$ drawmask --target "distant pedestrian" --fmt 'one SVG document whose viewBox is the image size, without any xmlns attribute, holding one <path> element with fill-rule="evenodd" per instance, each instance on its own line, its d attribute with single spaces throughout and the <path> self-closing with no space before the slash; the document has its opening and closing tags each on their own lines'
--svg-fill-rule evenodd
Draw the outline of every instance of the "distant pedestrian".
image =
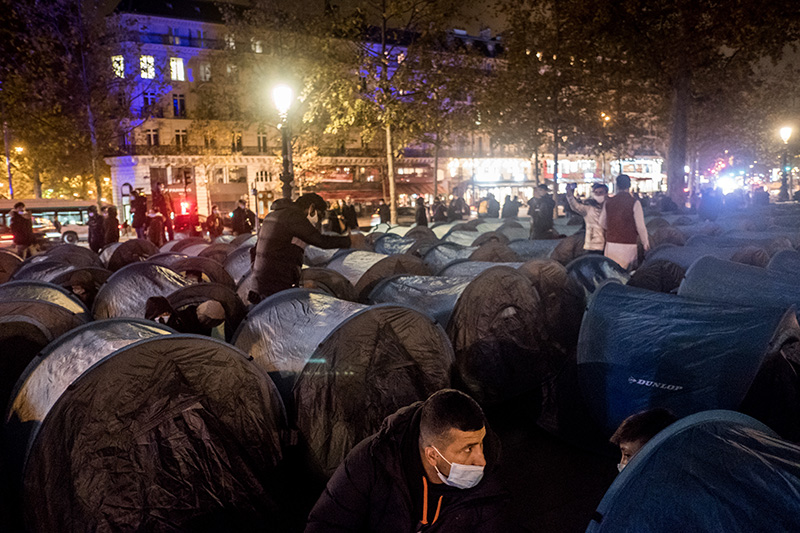
<svg viewBox="0 0 800 533">
<path fill-rule="evenodd" d="M 446 222 L 448 218 L 447 209 L 442 199 L 437 197 L 434 201 L 432 208 L 432 220 L 435 222 Z"/>
<path fill-rule="evenodd" d="M 104 217 L 98 213 L 97 206 L 91 205 L 88 209 L 88 242 L 90 249 L 96 253 L 98 253 L 105 244 L 104 223 Z"/>
<path fill-rule="evenodd" d="M 416 199 L 415 222 L 417 226 L 428 226 L 427 210 L 424 199 L 425 198 L 419 197 Z"/>
<path fill-rule="evenodd" d="M 164 231 L 164 217 L 160 212 L 158 207 L 153 207 L 148 214 L 147 238 L 157 247 L 159 248 L 165 244 Z"/>
<path fill-rule="evenodd" d="M 462 220 L 465 215 L 468 219 L 471 216 L 470 209 L 466 202 L 460 195 L 456 194 L 456 190 L 454 188 L 452 198 L 448 206 L 447 215 L 448 213 L 448 222 Z"/>
<path fill-rule="evenodd" d="M 10 228 L 12 233 L 17 255 L 24 259 L 31 255 L 31 248 L 35 243 L 35 236 L 33 232 L 32 219 L 31 213 L 27 211 L 23 202 L 18 202 L 14 205 L 11 217 Z"/>
<path fill-rule="evenodd" d="M 635 266 L 638 256 L 637 236 L 643 245 L 645 252 L 650 249 L 650 245 L 641 204 L 630 192 L 630 176 L 621 174 L 616 177 L 617 193 L 612 197 L 608 198 L 604 204 L 600 219 L 600 225 L 606 229 L 605 255 L 616 262 L 625 269 L 629 269 Z"/>
<path fill-rule="evenodd" d="M 487 205 L 486 214 L 488 218 L 500 218 L 500 203 L 496 199 L 493 193 L 488 193 L 486 199 Z"/>
<path fill-rule="evenodd" d="M 218 205 L 212 205 L 212 213 L 206 218 L 206 228 L 209 234 L 209 237 L 212 241 L 223 234 L 224 229 L 224 225 Z"/>
<path fill-rule="evenodd" d="M 114 206 L 109 206 L 106 211 L 106 214 L 103 221 L 104 242 L 103 246 L 106 246 L 111 243 L 119 242 L 120 236 L 119 222 L 117 208 Z"/>
<path fill-rule="evenodd" d="M 517 196 L 514 196 L 513 201 L 510 195 L 507 195 L 504 200 L 503 206 L 502 207 L 501 218 L 505 219 L 512 218 L 517 218 L 521 204 L 520 203 Z"/>
<path fill-rule="evenodd" d="M 608 188 L 605 184 L 595 183 L 592 187 L 592 197 L 582 202 L 574 197 L 575 184 L 568 184 L 567 189 L 566 197 L 570 207 L 574 212 L 583 217 L 585 223 L 586 231 L 584 243 L 584 250 L 589 253 L 596 253 L 603 254 L 605 249 L 605 231 L 600 222 L 600 218 L 603 206 L 607 198 Z"/>
<path fill-rule="evenodd" d="M 232 221 L 232 228 L 234 235 L 251 234 L 255 227 L 255 214 L 248 208 L 245 200 L 239 199 L 237 207 L 233 212 Z"/>
<path fill-rule="evenodd" d="M 553 215 L 555 207 L 555 203 L 546 184 L 541 184 L 534 188 L 534 196 L 528 203 L 531 220 L 531 228 L 530 239 L 549 239 L 554 237 L 553 224 Z"/>
<path fill-rule="evenodd" d="M 620 448 L 621 459 L 618 465 L 619 473 L 626 467 L 628 463 L 641 449 L 650 440 L 677 420 L 676 416 L 668 410 L 663 408 L 655 408 L 650 410 L 631 415 L 623 421 L 610 439 L 611 443 L 616 445 Z"/>
<path fill-rule="evenodd" d="M 379 205 L 377 211 L 377 215 L 378 213 L 380 219 L 380 223 L 385 224 L 389 224 L 390 222 L 391 214 L 390 210 L 390 206 L 386 204 L 385 200 L 381 198 L 379 201 Z"/>
<path fill-rule="evenodd" d="M 158 212 L 160 212 L 163 217 L 163 223 L 167 233 L 167 240 L 172 241 L 174 238 L 174 232 L 172 218 L 173 209 L 172 208 L 172 199 L 170 193 L 163 189 L 161 182 L 156 182 L 155 187 L 152 191 L 152 202 L 153 206 L 158 208 Z"/>
<path fill-rule="evenodd" d="M 136 231 L 137 238 L 141 239 L 145 238 L 146 228 L 148 220 L 147 217 L 147 198 L 141 194 L 141 189 L 135 189 L 133 192 L 133 196 L 131 203 L 132 220 L 131 225 Z"/>
<path fill-rule="evenodd" d="M 359 228 L 357 214 L 355 206 L 354 206 L 350 197 L 346 197 L 341 210 L 345 230 L 355 230 Z"/>
</svg>

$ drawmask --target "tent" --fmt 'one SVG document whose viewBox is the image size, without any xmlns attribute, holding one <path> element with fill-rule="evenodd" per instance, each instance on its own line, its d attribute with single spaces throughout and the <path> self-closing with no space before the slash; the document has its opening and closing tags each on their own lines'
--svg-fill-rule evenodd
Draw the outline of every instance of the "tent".
<svg viewBox="0 0 800 533">
<path fill-rule="evenodd" d="M 73 244 L 61 244 L 49 249 L 44 253 L 51 259 L 59 259 L 74 266 L 103 266 L 101 261 L 98 255 L 89 249 L 84 247 Z"/>
<path fill-rule="evenodd" d="M 434 237 L 432 238 L 426 234 L 425 236 L 416 235 L 411 237 L 408 235 L 401 237 L 394 234 L 385 234 L 376 240 L 373 247 L 375 252 L 390 255 L 407 253 L 408 254 L 414 254 L 422 248 L 428 247 L 433 245 L 438 241 Z"/>
<path fill-rule="evenodd" d="M 262 530 L 267 523 L 280 530 L 280 514 L 270 490 L 270 481 L 281 458 L 280 433 L 284 426 L 283 406 L 272 384 L 244 354 L 221 341 L 190 335 L 158 335 L 120 348 L 99 360 L 65 386 L 61 380 L 51 384 L 60 390 L 53 395 L 40 390 L 35 396 L 57 397 L 50 407 L 33 418 L 20 419 L 18 409 L 11 412 L 9 425 L 29 424 L 30 439 L 25 462 L 21 468 L 23 484 L 23 510 L 26 527 L 34 531 L 112 531 L 129 530 L 161 532 L 206 529 L 245 531 Z M 29 379 L 46 366 L 32 371 Z"/>
<path fill-rule="evenodd" d="M 100 290 L 95 299 L 93 310 L 93 316 L 97 319 L 117 317 L 144 317 L 147 298 L 154 296 L 167 296 L 173 292 L 189 284 L 184 278 L 174 271 L 166 267 L 146 262 L 127 265 L 114 273 Z"/>
<path fill-rule="evenodd" d="M 236 285 L 231 277 L 221 264 L 210 258 L 196 256 L 192 256 L 177 261 L 169 267 L 183 276 L 188 272 L 198 272 L 202 274 L 202 281 L 218 283 L 225 285 L 233 289 Z"/>
<path fill-rule="evenodd" d="M 581 231 L 568 237 L 558 240 L 556 245 L 549 257 L 566 266 L 573 260 L 585 253 L 584 247 L 585 237 L 585 232 Z"/>
<path fill-rule="evenodd" d="M 474 278 L 464 277 L 400 276 L 386 280 L 377 286 L 369 297 L 373 303 L 398 303 L 410 306 L 427 313 L 445 327 L 454 349 L 459 377 L 466 391 L 480 402 L 487 404 L 496 403 L 530 391 L 558 371 L 561 363 L 548 343 L 544 327 L 544 311 L 539 298 L 530 281 L 514 269 L 502 265 L 486 270 Z"/>
<path fill-rule="evenodd" d="M 424 264 L 433 272 L 438 272 L 454 261 L 468 259 L 477 248 L 472 248 L 449 242 L 443 242 L 433 246 L 427 251 L 423 257 Z"/>
<path fill-rule="evenodd" d="M 230 234 L 224 234 L 215 238 L 212 244 L 230 244 L 235 238 L 235 236 Z"/>
<path fill-rule="evenodd" d="M 782 276 L 785 280 L 800 281 L 800 252 L 793 250 L 782 250 L 773 255 L 767 267 L 767 271 Z"/>
<path fill-rule="evenodd" d="M 176 253 L 172 252 L 162 252 L 146 258 L 148 262 L 161 265 L 166 267 L 171 268 L 178 262 L 188 258 L 189 256 L 185 254 Z"/>
<path fill-rule="evenodd" d="M 542 259 L 549 258 L 553 251 L 561 241 L 556 239 L 548 240 L 530 240 L 526 239 L 513 240 L 508 244 L 509 248 L 519 255 L 521 259 L 525 260 L 532 259 Z"/>
<path fill-rule="evenodd" d="M 312 245 L 308 245 L 304 251 L 304 263 L 309 266 L 325 266 L 337 253 L 341 251 L 340 249 L 324 249 L 316 247 Z"/>
<path fill-rule="evenodd" d="M 508 238 L 502 233 L 494 231 L 490 231 L 488 232 L 482 233 L 473 241 L 472 246 L 482 246 L 488 243 L 497 243 L 501 244 L 506 245 L 510 242 Z"/>
<path fill-rule="evenodd" d="M 0 301 L 23 300 L 41 300 L 58 305 L 86 320 L 90 318 L 89 310 L 70 292 L 61 286 L 54 284 L 45 282 L 26 280 L 21 280 L 7 283 L 0 285 Z"/>
<path fill-rule="evenodd" d="M 685 269 L 676 264 L 666 260 L 654 260 L 637 269 L 631 276 L 627 284 L 630 286 L 646 289 L 657 292 L 664 292 L 669 293 L 677 290 L 685 276 Z"/>
<path fill-rule="evenodd" d="M 255 279 L 252 271 L 250 271 L 236 284 L 236 292 L 240 299 L 245 305 L 249 305 L 250 302 L 249 297 L 250 291 L 255 291 L 256 289 Z"/>
<path fill-rule="evenodd" d="M 442 242 L 447 242 L 467 247 L 473 246 L 473 243 L 481 236 L 481 232 L 474 230 L 469 231 L 465 230 L 452 231 L 452 230 L 442 238 Z"/>
<path fill-rule="evenodd" d="M 213 243 L 198 253 L 198 257 L 207 257 L 212 259 L 223 265 L 228 255 L 235 249 L 229 243 Z"/>
<path fill-rule="evenodd" d="M 696 261 L 700 258 L 706 256 L 712 256 L 721 259 L 730 260 L 738 248 L 730 247 L 686 246 L 678 246 L 666 244 L 649 250 L 643 265 L 646 265 L 654 261 L 663 260 L 669 261 L 676 264 L 685 269 L 687 269 Z"/>
<path fill-rule="evenodd" d="M 757 233 L 752 238 L 742 237 L 718 236 L 695 235 L 686 241 L 686 246 L 703 246 L 715 248 L 724 248 L 728 247 L 741 248 L 747 246 L 753 246 L 761 248 L 767 251 L 770 256 L 782 250 L 794 250 L 792 240 L 785 236 L 779 235 L 772 237 L 765 237 Z"/>
<path fill-rule="evenodd" d="M 303 269 L 301 273 L 300 287 L 308 289 L 316 289 L 342 300 L 357 301 L 357 295 L 353 286 L 343 275 L 335 271 L 325 268 L 312 267 Z"/>
<path fill-rule="evenodd" d="M 779 439 L 770 429 L 754 419 L 738 413 L 716 410 L 695 414 L 673 424 L 649 441 L 633 458 L 615 480 L 598 506 L 594 518 L 587 529 L 587 533 L 622 533 L 692 531 L 747 533 L 800 530 L 800 507 L 797 502 L 800 491 L 800 448 Z"/>
<path fill-rule="evenodd" d="M 198 243 L 191 246 L 181 248 L 179 253 L 184 253 L 190 256 L 197 256 L 201 253 L 207 248 L 210 247 L 210 243 L 204 242 L 202 243 Z"/>
<path fill-rule="evenodd" d="M 257 242 L 257 235 L 250 233 L 242 234 L 237 236 L 232 240 L 230 244 L 235 248 L 255 246 Z"/>
<path fill-rule="evenodd" d="M 239 247 L 228 255 L 223 265 L 225 269 L 232 278 L 234 282 L 238 283 L 251 269 L 251 252 L 249 247 Z"/>
<path fill-rule="evenodd" d="M 354 286 L 358 301 L 366 301 L 372 288 L 383 279 L 398 274 L 425 275 L 431 273 L 419 258 L 408 255 L 396 255 L 388 256 L 372 252 L 349 250 L 348 253 L 337 254 L 325 267 L 340 273 Z"/>
<path fill-rule="evenodd" d="M 100 252 L 99 257 L 103 266 L 108 267 L 109 262 L 114 252 L 123 243 L 118 241 L 104 246 Z"/>
<path fill-rule="evenodd" d="M 414 226 L 405 233 L 404 238 L 412 238 L 418 241 L 434 241 L 438 240 L 436 234 L 427 226 Z"/>
<path fill-rule="evenodd" d="M 92 279 L 96 288 L 99 289 L 107 280 L 112 274 L 112 272 L 102 267 L 79 267 L 59 274 L 48 281 L 49 282 L 63 287 L 70 279 L 74 271 L 75 272 L 86 272 Z"/>
<path fill-rule="evenodd" d="M 426 397 L 434 391 L 449 385 L 453 357 L 451 348 L 443 331 L 426 316 L 406 307 L 393 305 L 368 307 L 304 289 L 292 289 L 272 295 L 252 309 L 235 335 L 234 344 L 250 355 L 261 368 L 269 373 L 286 396 L 296 402 L 296 423 L 307 442 L 314 463 L 327 474 L 332 473 L 353 445 L 376 430 L 383 419 L 401 406 Z"/>
<path fill-rule="evenodd" d="M 623 284 L 627 283 L 630 278 L 630 274 L 617 263 L 603 255 L 595 254 L 586 254 L 571 261 L 566 267 L 568 274 L 577 282 L 582 286 L 588 295 L 594 292 L 600 284 L 610 279 L 615 280 Z"/>
<path fill-rule="evenodd" d="M 188 253 L 184 251 L 188 248 L 198 245 L 209 244 L 204 238 L 198 237 L 187 237 L 187 238 L 176 240 L 174 245 L 166 251 L 174 253 Z M 162 247 L 162 251 L 164 251 Z"/>
<path fill-rule="evenodd" d="M 3 283 L 9 280 L 14 272 L 22 263 L 22 259 L 14 253 L 0 249 L 0 283 Z"/>
<path fill-rule="evenodd" d="M 759 395 L 764 389 L 752 386 L 772 376 L 780 377 L 793 371 L 779 350 L 787 340 L 800 338 L 800 330 L 793 312 L 775 308 L 758 308 L 696 301 L 674 295 L 657 293 L 609 282 L 598 289 L 590 301 L 581 327 L 578 348 L 578 376 L 583 396 L 594 419 L 610 435 L 627 416 L 649 408 L 664 407 L 681 416 L 709 409 L 739 409 L 750 392 L 748 402 L 756 411 L 778 410 L 783 420 L 798 418 L 798 405 L 789 405 L 787 398 L 777 399 L 781 406 Z M 758 377 L 762 370 L 770 375 Z"/>
<path fill-rule="evenodd" d="M 505 236 L 509 242 L 520 240 L 528 240 L 530 232 L 529 228 L 524 227 L 520 224 L 518 222 L 509 220 L 496 230 L 495 231 Z"/>
<path fill-rule="evenodd" d="M 16 280 L 43 280 L 52 279 L 57 276 L 69 271 L 73 269 L 74 267 L 59 260 L 52 260 L 47 259 L 38 261 L 29 261 L 23 262 L 13 274 L 11 279 Z"/>
<path fill-rule="evenodd" d="M 142 239 L 132 239 L 124 242 L 114 248 L 106 264 L 107 268 L 114 272 L 129 264 L 144 261 L 149 257 L 159 253 L 159 249 L 152 243 L 148 240 Z M 100 256 L 105 255 L 106 250 L 104 249 Z"/>
<path fill-rule="evenodd" d="M 191 285 L 181 288 L 170 294 L 167 298 L 172 307 L 177 310 L 192 305 L 198 305 L 208 300 L 216 300 L 221 304 L 225 312 L 224 332 L 226 340 L 230 341 L 247 313 L 247 309 L 231 287 L 216 283 L 201 283 Z"/>
<path fill-rule="evenodd" d="M 468 259 L 460 259 L 450 263 L 437 273 L 438 276 L 451 277 L 457 277 L 461 276 L 471 278 L 475 277 L 484 271 L 495 266 L 504 266 L 517 269 L 524 263 L 520 262 L 499 263 L 482 261 L 472 261 Z"/>
</svg>

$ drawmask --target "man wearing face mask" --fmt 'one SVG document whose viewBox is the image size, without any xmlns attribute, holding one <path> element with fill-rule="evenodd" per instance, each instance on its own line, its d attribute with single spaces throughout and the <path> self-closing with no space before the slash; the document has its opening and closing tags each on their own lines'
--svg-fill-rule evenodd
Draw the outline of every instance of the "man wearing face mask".
<svg viewBox="0 0 800 533">
<path fill-rule="evenodd" d="M 566 197 L 571 209 L 580 215 L 584 218 L 586 232 L 584 244 L 584 249 L 587 253 L 600 254 L 604 254 L 605 244 L 605 231 L 600 222 L 600 216 L 602 212 L 602 208 L 607 196 L 608 188 L 605 184 L 595 183 L 592 187 L 592 197 L 586 201 L 582 202 L 575 198 L 574 193 L 575 188 L 574 184 L 567 185 Z"/>
<path fill-rule="evenodd" d="M 348 236 L 333 236 L 320 234 L 320 227 L 327 205 L 322 197 L 314 193 L 308 193 L 301 196 L 295 201 L 286 200 L 276 201 L 273 205 L 272 210 L 264 219 L 259 232 L 254 257 L 253 268 L 257 297 L 265 298 L 280 291 L 294 287 L 299 284 L 305 246 L 310 244 L 324 249 L 343 248 L 350 248 L 352 244 L 359 246 L 363 244 L 363 236 L 359 234 Z"/>
<path fill-rule="evenodd" d="M 355 447 L 336 471 L 309 516 L 306 533 L 334 531 L 382 532 L 509 532 L 504 510 L 508 496 L 498 479 L 499 443 L 495 435 L 488 429 L 481 409 L 471 397 L 454 390 L 441 390 L 423 402 L 418 402 L 400 410 L 386 419 L 378 433 L 364 440 Z"/>
</svg>

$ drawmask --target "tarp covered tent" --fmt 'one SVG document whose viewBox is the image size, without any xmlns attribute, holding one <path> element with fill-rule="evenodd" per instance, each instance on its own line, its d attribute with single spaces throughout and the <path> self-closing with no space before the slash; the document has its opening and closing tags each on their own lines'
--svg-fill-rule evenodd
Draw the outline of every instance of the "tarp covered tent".
<svg viewBox="0 0 800 533">
<path fill-rule="evenodd" d="M 22 263 L 22 259 L 14 253 L 0 249 L 0 283 L 3 283 L 9 280 L 14 272 Z"/>
<path fill-rule="evenodd" d="M 731 258 L 737 249 L 732 247 L 714 248 L 703 246 L 694 247 L 669 245 L 662 245 L 649 251 L 643 264 L 646 265 L 654 261 L 663 260 L 669 261 L 687 269 L 696 261 L 700 258 L 706 256 L 711 256 L 727 260 Z"/>
<path fill-rule="evenodd" d="M 243 248 L 238 248 L 228 255 L 223 265 L 225 269 L 232 278 L 234 282 L 238 283 L 251 269 L 251 252 L 249 247 L 245 247 Z"/>
<path fill-rule="evenodd" d="M 125 266 L 134 263 L 144 261 L 149 257 L 158 254 L 159 250 L 153 243 L 148 240 L 142 239 L 132 239 L 122 243 L 114 249 L 109 258 L 106 265 L 109 270 L 115 272 Z M 105 248 L 100 256 L 105 255 Z"/>
<path fill-rule="evenodd" d="M 213 243 L 201 251 L 197 255 L 200 257 L 207 257 L 212 259 L 223 265 L 228 255 L 235 249 L 229 243 Z"/>
<path fill-rule="evenodd" d="M 631 286 L 658 292 L 663 292 L 668 293 L 677 290 L 685 276 L 685 269 L 676 264 L 666 260 L 654 260 L 638 268 L 631 276 L 627 284 Z"/>
<path fill-rule="evenodd" d="M 185 250 L 196 245 L 210 244 L 204 238 L 198 237 L 189 237 L 182 239 L 173 241 L 176 243 L 172 247 L 167 250 L 163 250 L 163 245 L 161 251 L 167 251 L 175 253 L 188 253 L 183 250 Z"/>
<path fill-rule="evenodd" d="M 593 293 L 599 285 L 608 280 L 612 279 L 624 284 L 630 279 L 630 275 L 627 271 L 614 261 L 603 255 L 595 254 L 588 254 L 577 258 L 570 262 L 566 267 L 568 274 L 583 287 L 587 294 Z"/>
<path fill-rule="evenodd" d="M 404 254 L 388 256 L 371 252 L 353 250 L 348 253 L 338 254 L 327 264 L 326 268 L 339 272 L 352 283 L 359 301 L 366 301 L 372 288 L 383 279 L 398 274 L 425 275 L 430 274 L 429 270 L 420 258 Z"/>
<path fill-rule="evenodd" d="M 75 267 L 90 266 L 102 267 L 103 265 L 98 255 L 89 249 L 72 244 L 61 244 L 47 250 L 45 254 L 49 259 L 58 260 L 67 263 Z"/>
<path fill-rule="evenodd" d="M 753 238 L 721 236 L 713 236 L 697 235 L 692 237 L 686 242 L 686 246 L 705 246 L 715 248 L 722 248 L 727 247 L 742 248 L 746 246 L 755 246 L 764 249 L 771 256 L 782 250 L 794 250 L 792 240 L 784 236 L 766 237 L 762 237 L 758 233 L 757 236 Z"/>
<path fill-rule="evenodd" d="M 312 245 L 307 245 L 304 251 L 304 263 L 309 266 L 325 266 L 337 253 L 341 251 L 340 249 L 323 249 Z"/>
<path fill-rule="evenodd" d="M 6 283 L 0 285 L 0 301 L 29 299 L 27 300 L 40 300 L 52 303 L 61 306 L 85 320 L 89 320 L 91 317 L 88 309 L 70 292 L 61 286 L 54 284 L 45 282 L 28 280 L 20 280 Z"/>
<path fill-rule="evenodd" d="M 58 260 L 43 260 L 35 262 L 27 261 L 21 264 L 17 270 L 13 274 L 11 279 L 16 280 L 44 280 L 51 279 L 65 272 L 71 271 L 74 267 L 68 264 Z"/>
<path fill-rule="evenodd" d="M 144 317 L 146 302 L 149 297 L 156 296 L 167 296 L 177 290 L 189 284 L 184 278 L 174 271 L 166 267 L 146 262 L 131 264 L 114 273 L 100 290 L 95 299 L 93 310 L 93 316 L 97 319 L 120 317 Z"/>
<path fill-rule="evenodd" d="M 228 286 L 216 283 L 202 283 L 187 286 L 177 290 L 166 298 L 174 309 L 179 310 L 191 305 L 198 305 L 208 300 L 216 300 L 221 304 L 225 312 L 224 332 L 226 340 L 230 341 L 247 313 L 247 309 L 233 289 Z"/>
<path fill-rule="evenodd" d="M 169 267 L 180 274 L 184 275 L 188 272 L 199 272 L 202 276 L 202 281 L 218 283 L 234 289 L 236 285 L 231 277 L 221 264 L 211 258 L 192 256 L 175 262 Z"/>
<path fill-rule="evenodd" d="M 152 256 L 147 259 L 147 262 L 162 265 L 171 268 L 176 263 L 183 260 L 188 258 L 189 256 L 185 254 L 176 253 L 172 252 L 163 252 Z"/>
<path fill-rule="evenodd" d="M 549 258 L 553 259 L 566 266 L 573 260 L 585 253 L 584 247 L 585 237 L 585 232 L 581 231 L 565 238 L 557 240 L 558 243 L 551 253 Z"/>
<path fill-rule="evenodd" d="M 384 281 L 372 291 L 370 298 L 374 303 L 399 303 L 419 309 L 435 318 L 445 328 L 454 348 L 459 378 L 467 391 L 480 402 L 491 404 L 531 391 L 558 371 L 560 362 L 548 343 L 544 327 L 544 311 L 538 295 L 527 278 L 512 268 L 499 266 L 484 271 L 475 278 L 428 276 L 401 276 Z"/>
<path fill-rule="evenodd" d="M 750 391 L 760 381 L 758 374 L 763 369 L 771 372 L 792 371 L 780 351 L 786 341 L 800 338 L 800 330 L 793 312 L 772 308 L 760 308 L 697 301 L 674 295 L 657 293 L 609 282 L 599 288 L 590 301 L 581 326 L 578 348 L 578 378 L 587 406 L 595 420 L 610 435 L 627 416 L 654 407 L 664 407 L 681 416 L 709 409 L 739 409 Z M 798 419 L 797 405 L 763 405 L 761 398 L 751 396 L 749 401 L 755 410 L 773 409 L 784 419 Z"/>
<path fill-rule="evenodd" d="M 104 358 L 70 384 L 41 419 L 34 430 L 23 473 L 25 523 L 32 531 L 182 531 L 217 527 L 240 531 L 262 530 L 267 523 L 279 530 L 280 513 L 269 491 L 270 478 L 281 458 L 280 431 L 284 427 L 283 408 L 274 386 L 244 354 L 221 341 L 189 335 L 165 335 L 134 343 Z"/>
<path fill-rule="evenodd" d="M 586 533 L 623 533 L 693 531 L 745 533 L 784 531 L 800 531 L 800 506 L 797 501 L 800 490 L 800 448 L 781 440 L 767 427 L 755 420 L 739 413 L 718 410 L 699 413 L 674 423 L 648 442 L 632 459 L 610 487 L 599 505 Z"/>
<path fill-rule="evenodd" d="M 792 250 L 785 250 L 777 252 L 772 258 L 767 267 L 767 270 L 778 275 L 782 276 L 786 279 L 796 282 L 800 282 L 800 252 Z"/>
<path fill-rule="evenodd" d="M 348 279 L 338 272 L 325 268 L 312 267 L 306 268 L 301 271 L 300 287 L 308 289 L 316 289 L 343 300 L 353 301 L 357 301 L 357 295 L 353 286 Z"/>
<path fill-rule="evenodd" d="M 521 239 L 519 240 L 513 240 L 508 244 L 509 248 L 519 255 L 521 259 L 525 260 L 532 259 L 542 259 L 549 258 L 553 251 L 561 241 L 556 239 L 550 240 L 535 240 Z"/>
</svg>

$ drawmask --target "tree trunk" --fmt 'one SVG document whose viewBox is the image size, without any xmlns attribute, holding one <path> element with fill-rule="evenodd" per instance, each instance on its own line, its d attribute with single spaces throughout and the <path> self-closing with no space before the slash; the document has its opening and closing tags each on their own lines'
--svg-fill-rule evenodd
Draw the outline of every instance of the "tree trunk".
<svg viewBox="0 0 800 533">
<path fill-rule="evenodd" d="M 539 156 L 538 148 L 533 153 L 534 167 L 534 176 L 536 184 L 537 185 L 541 184 L 540 179 Z"/>
<path fill-rule="evenodd" d="M 40 172 L 39 168 L 34 164 L 32 169 L 33 187 L 34 198 L 38 199 L 42 199 L 42 186 Z"/>
<path fill-rule="evenodd" d="M 674 202 L 681 206 L 685 205 L 685 195 L 684 191 L 685 183 L 685 173 L 684 169 L 686 161 L 688 126 L 688 118 L 691 105 L 691 75 L 687 70 L 681 70 L 673 82 L 673 95 L 671 106 L 672 127 L 670 137 L 670 143 L 667 160 L 667 173 L 668 179 L 667 192 Z"/>
<path fill-rule="evenodd" d="M 439 153 L 438 134 L 437 137 L 437 142 L 434 146 L 434 154 L 433 177 L 433 196 L 435 201 L 438 196 L 438 173 Z"/>
<path fill-rule="evenodd" d="M 391 130 L 391 125 L 387 123 L 385 126 L 386 140 L 387 173 L 387 177 L 389 186 L 390 206 L 390 221 L 391 225 L 397 225 L 397 213 L 396 192 L 392 143 Z"/>
</svg>

